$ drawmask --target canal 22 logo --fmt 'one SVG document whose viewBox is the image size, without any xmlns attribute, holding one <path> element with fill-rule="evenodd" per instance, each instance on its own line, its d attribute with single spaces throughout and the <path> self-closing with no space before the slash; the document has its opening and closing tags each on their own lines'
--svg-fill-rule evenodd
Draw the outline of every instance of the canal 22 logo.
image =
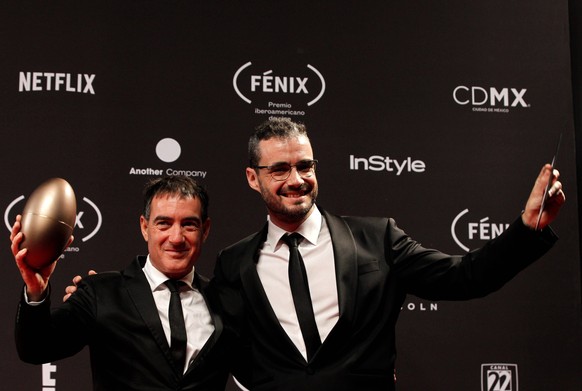
<svg viewBox="0 0 582 391">
<path fill-rule="evenodd" d="M 516 364 L 482 364 L 481 369 L 481 374 L 482 384 L 481 391 L 518 391 L 518 373 Z"/>
</svg>

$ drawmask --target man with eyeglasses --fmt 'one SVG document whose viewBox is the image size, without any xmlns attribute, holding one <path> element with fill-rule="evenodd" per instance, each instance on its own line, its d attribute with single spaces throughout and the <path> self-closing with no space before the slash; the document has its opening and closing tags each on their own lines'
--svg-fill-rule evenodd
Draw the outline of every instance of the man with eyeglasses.
<svg viewBox="0 0 582 391">
<path fill-rule="evenodd" d="M 258 127 L 249 142 L 250 163 L 246 175 L 249 186 L 260 194 L 267 207 L 268 221 L 260 231 L 221 251 L 216 265 L 214 278 L 226 320 L 238 326 L 245 339 L 249 358 L 239 364 L 248 366 L 248 379 L 241 379 L 251 390 L 335 390 L 394 390 L 395 325 L 407 293 L 429 300 L 463 300 L 483 296 L 500 288 L 520 271 L 544 254 L 557 239 L 548 225 L 557 215 L 565 200 L 557 170 L 546 164 L 538 177 L 522 214 L 504 233 L 480 249 L 461 256 L 453 256 L 424 248 L 399 229 L 392 218 L 337 217 L 316 205 L 318 190 L 315 159 L 305 127 L 288 119 L 279 118 L 267 121 Z M 540 206 L 549 182 L 548 199 L 540 215 Z"/>
</svg>

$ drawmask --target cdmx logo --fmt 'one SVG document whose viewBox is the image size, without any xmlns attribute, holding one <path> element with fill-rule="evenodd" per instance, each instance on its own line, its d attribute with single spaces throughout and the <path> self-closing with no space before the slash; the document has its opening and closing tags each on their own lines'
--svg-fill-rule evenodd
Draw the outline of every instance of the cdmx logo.
<svg viewBox="0 0 582 391">
<path fill-rule="evenodd" d="M 97 205 L 86 197 L 82 198 L 84 208 L 78 208 L 75 225 L 75 232 L 81 231 L 84 235 L 81 239 L 82 242 L 86 242 L 95 236 L 101 228 L 102 222 L 102 215 Z M 5 224 L 9 231 L 12 229 L 12 224 L 17 213 L 12 214 L 13 208 L 26 198 L 23 194 L 12 201 L 5 210 L 4 219 Z M 83 218 L 86 210 L 95 214 L 89 219 L 91 220 L 90 225 L 86 227 Z"/>
<path fill-rule="evenodd" d="M 489 217 L 484 217 L 476 221 L 463 222 L 465 217 L 469 213 L 469 209 L 465 209 L 453 219 L 451 226 L 451 234 L 456 244 L 462 249 L 467 252 L 471 249 L 465 244 L 474 240 L 480 240 L 484 241 L 492 239 L 500 235 L 509 225 L 509 223 L 495 223 L 490 221 Z"/>
<path fill-rule="evenodd" d="M 307 102 L 307 106 L 311 106 L 321 99 L 325 92 L 326 84 L 323 75 L 314 66 L 307 64 L 307 73 L 303 74 L 299 70 L 295 76 L 281 75 L 277 75 L 272 69 L 260 70 L 253 70 L 251 67 L 253 63 L 249 61 L 237 69 L 233 77 L 233 86 L 235 91 L 240 98 L 247 103 L 251 104 L 253 95 L 258 93 L 267 95 L 274 94 L 294 95 L 309 98 L 314 97 Z"/>
<path fill-rule="evenodd" d="M 477 86 L 457 86 L 453 91 L 453 98 L 456 103 L 460 105 L 466 105 L 479 106 L 488 105 L 492 107 L 499 106 L 507 108 L 508 107 L 527 107 L 531 106 L 525 101 L 525 95 L 528 89 L 506 88 L 494 88 L 496 87 L 485 88 Z"/>
<path fill-rule="evenodd" d="M 518 391 L 518 381 L 517 364 L 482 364 L 481 369 L 482 386 L 481 391 Z"/>
</svg>

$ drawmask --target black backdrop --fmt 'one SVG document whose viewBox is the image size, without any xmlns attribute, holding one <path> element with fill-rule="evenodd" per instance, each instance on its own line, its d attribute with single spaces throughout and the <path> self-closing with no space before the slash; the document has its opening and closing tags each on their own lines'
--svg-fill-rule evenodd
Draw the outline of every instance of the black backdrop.
<svg viewBox="0 0 582 391">
<path fill-rule="evenodd" d="M 491 390 L 486 376 L 493 370 L 507 371 L 512 381 L 494 390 L 581 390 L 581 343 L 580 267 L 574 124 L 580 113 L 572 110 L 572 87 L 570 45 L 570 15 L 567 1 L 464 1 L 272 2 L 242 2 L 118 1 L 88 2 L 34 0 L 0 4 L 0 125 L 4 180 L 0 193 L 5 225 L 12 222 L 32 190 L 45 179 L 56 176 L 67 178 L 76 190 L 80 214 L 75 233 L 76 240 L 59 265 L 52 281 L 56 297 L 75 273 L 123 268 L 134 255 L 147 251 L 138 229 L 142 184 L 155 175 L 184 171 L 200 180 L 211 191 L 212 232 L 198 269 L 211 276 L 216 251 L 261 227 L 266 213 L 257 195 L 245 184 L 246 141 L 253 127 L 271 115 L 284 115 L 307 124 L 319 161 L 320 203 L 334 213 L 390 216 L 422 244 L 453 253 L 477 247 L 518 216 L 541 165 L 551 160 L 559 134 L 564 134 L 558 164 L 569 199 L 554 227 L 561 239 L 549 254 L 517 277 L 509 286 L 485 299 L 462 303 L 427 303 L 413 297 L 405 304 L 398 329 L 398 383 L 401 390 Z M 13 341 L 13 320 L 21 283 L 5 240 L 1 298 L 3 312 L 1 389 L 66 391 L 91 388 L 88 354 L 39 367 L 23 364 L 17 358 Z"/>
</svg>

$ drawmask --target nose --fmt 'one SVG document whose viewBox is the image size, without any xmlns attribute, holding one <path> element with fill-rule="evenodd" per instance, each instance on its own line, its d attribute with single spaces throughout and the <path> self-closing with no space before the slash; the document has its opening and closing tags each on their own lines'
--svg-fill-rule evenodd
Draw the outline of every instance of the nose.
<svg viewBox="0 0 582 391">
<path fill-rule="evenodd" d="M 176 224 L 172 226 L 172 227 L 169 234 L 169 241 L 173 244 L 179 244 L 185 241 L 184 236 L 182 232 L 182 228 L 180 225 Z"/>
<path fill-rule="evenodd" d="M 288 185 L 293 186 L 295 186 L 300 185 L 304 183 L 304 179 L 300 176 L 298 171 L 297 171 L 296 167 L 292 166 L 289 176 L 286 181 Z"/>
</svg>

